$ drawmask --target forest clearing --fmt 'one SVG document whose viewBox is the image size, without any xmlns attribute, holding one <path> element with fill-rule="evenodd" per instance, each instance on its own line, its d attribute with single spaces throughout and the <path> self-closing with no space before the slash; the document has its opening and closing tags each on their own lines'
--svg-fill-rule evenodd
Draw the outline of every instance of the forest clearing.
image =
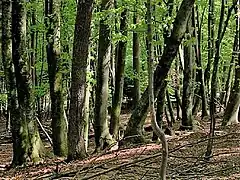
<svg viewBox="0 0 240 180">
<path fill-rule="evenodd" d="M 185 179 L 240 179 L 239 141 L 240 129 L 239 121 L 240 115 L 240 0 L 124 0 L 0 0 L 0 141 L 0 178 L 7 179 Z"/>
</svg>

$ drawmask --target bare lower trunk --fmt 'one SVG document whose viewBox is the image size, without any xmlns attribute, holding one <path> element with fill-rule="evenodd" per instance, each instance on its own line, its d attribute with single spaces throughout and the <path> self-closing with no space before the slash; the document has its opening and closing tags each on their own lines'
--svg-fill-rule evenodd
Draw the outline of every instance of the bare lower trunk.
<svg viewBox="0 0 240 180">
<path fill-rule="evenodd" d="M 98 151 L 112 145 L 113 144 L 113 140 L 111 135 L 110 134 L 108 126 L 107 118 L 108 96 L 108 88 L 109 72 L 109 68 L 110 64 L 109 64 L 111 56 L 111 51 L 110 28 L 108 24 L 104 22 L 106 22 L 107 17 L 101 20 L 100 19 L 99 39 L 98 54 L 97 77 L 96 93 L 95 112 L 95 120 L 94 125 L 95 133 L 96 151 Z M 107 10 L 111 9 L 113 5 L 113 1 L 111 0 L 102 0 L 101 7 L 101 11 Z"/>
<path fill-rule="evenodd" d="M 87 67 L 88 63 L 87 60 L 89 53 L 89 39 L 91 30 L 90 27 L 92 17 L 93 1 L 91 0 L 86 1 L 84 0 L 79 0 L 77 8 L 77 15 L 75 24 L 74 41 L 73 51 L 72 70 L 71 93 L 70 107 L 69 114 L 68 142 L 68 160 L 78 159 L 82 159 L 87 156 L 86 149 L 86 142 L 84 142 L 84 124 L 86 133 L 88 125 L 83 123 L 87 123 L 85 116 L 87 112 L 85 111 L 84 106 L 86 103 L 86 85 Z"/>
</svg>

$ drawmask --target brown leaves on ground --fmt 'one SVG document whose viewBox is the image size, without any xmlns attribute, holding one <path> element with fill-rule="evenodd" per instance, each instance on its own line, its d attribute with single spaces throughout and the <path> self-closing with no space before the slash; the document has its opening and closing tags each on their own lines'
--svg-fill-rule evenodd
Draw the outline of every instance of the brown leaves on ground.
<svg viewBox="0 0 240 180">
<path fill-rule="evenodd" d="M 112 152 L 108 152 L 104 154 L 92 155 L 88 158 L 84 160 L 80 160 L 67 163 L 60 159 L 54 158 L 46 158 L 43 163 L 39 165 L 7 170 L 11 160 L 12 153 L 10 137 L 6 138 L 3 129 L 3 124 L 1 124 L 0 157 L 0 177 L 4 179 L 54 179 L 114 179 L 159 179 L 159 171 L 161 159 L 161 153 L 159 152 L 161 145 L 153 143 L 131 147 Z M 240 126 L 231 126 L 224 128 L 220 127 L 219 122 L 217 125 L 212 158 L 207 162 L 204 157 L 206 149 L 209 127 L 209 122 L 205 120 L 199 122 L 201 128 L 197 128 L 194 132 L 182 132 L 176 131 L 175 135 L 167 137 L 169 144 L 169 151 L 168 170 L 167 175 L 168 179 L 201 179 L 205 180 L 214 179 L 240 179 L 240 147 L 239 143 L 240 139 Z M 90 154 L 94 148 L 94 139 L 90 139 Z M 151 132 L 147 132 L 146 136 L 151 138 Z"/>
</svg>

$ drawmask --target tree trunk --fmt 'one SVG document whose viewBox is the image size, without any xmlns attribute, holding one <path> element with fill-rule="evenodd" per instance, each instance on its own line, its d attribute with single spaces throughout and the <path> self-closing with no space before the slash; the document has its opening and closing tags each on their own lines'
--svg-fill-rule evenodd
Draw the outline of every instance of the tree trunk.
<svg viewBox="0 0 240 180">
<path fill-rule="evenodd" d="M 109 64 L 111 56 L 111 43 L 110 34 L 111 34 L 109 25 L 105 23 L 107 18 L 108 17 L 105 18 L 100 20 L 99 38 L 98 53 L 97 77 L 96 97 L 95 112 L 95 120 L 94 125 L 95 133 L 96 151 L 100 151 L 98 150 L 103 149 L 107 146 L 110 146 L 113 142 L 112 136 L 110 135 L 108 127 L 107 117 L 108 95 L 108 88 L 109 72 L 109 68 L 110 64 Z M 113 5 L 113 1 L 111 0 L 102 0 L 101 7 L 101 11 L 109 10 L 111 9 Z"/>
<path fill-rule="evenodd" d="M 52 124 L 53 146 L 54 154 L 58 156 L 67 156 L 67 126 L 66 121 L 64 115 L 64 101 L 62 85 L 63 84 L 62 71 L 63 70 L 61 57 L 60 56 L 61 52 L 60 41 L 60 12 L 61 0 L 46 0 L 45 5 L 45 12 L 48 19 L 46 24 L 47 28 L 47 42 L 48 40 L 47 49 L 47 53 L 48 69 L 50 89 L 51 103 L 51 112 Z"/>
<path fill-rule="evenodd" d="M 16 84 L 14 74 L 14 70 L 12 59 L 12 44 L 11 35 L 12 37 L 11 30 L 11 1 L 7 0 L 3 0 L 2 3 L 2 45 L 2 59 L 4 70 L 6 88 L 8 96 L 8 100 L 7 105 L 8 105 L 7 110 L 7 121 L 6 128 L 8 132 L 10 132 L 11 126 L 11 118 L 12 120 L 15 118 L 16 103 Z"/>
<path fill-rule="evenodd" d="M 167 37 L 166 45 L 164 49 L 163 54 L 154 73 L 154 95 L 157 96 L 159 92 L 163 92 L 164 88 L 165 88 L 163 85 L 166 77 L 171 66 L 173 60 L 176 56 L 181 42 L 186 30 L 187 22 L 191 13 L 192 9 L 193 6 L 195 1 L 193 0 L 183 0 L 183 1 L 179 10 L 177 14 L 177 16 L 173 25 L 172 35 L 168 39 Z M 148 109 L 149 104 L 148 99 L 148 87 L 143 94 L 138 104 L 134 110 L 132 114 L 128 123 L 125 135 L 125 139 L 131 139 L 126 137 L 130 136 L 134 136 L 136 141 L 143 141 L 144 139 L 142 135 L 142 127 L 144 123 Z"/>
<path fill-rule="evenodd" d="M 133 62 L 134 80 L 134 86 L 133 91 L 134 89 L 133 95 L 134 93 L 133 100 L 133 108 L 135 108 L 140 98 L 141 93 L 140 88 L 140 54 L 140 45 L 138 32 L 134 31 L 133 32 Z M 139 21 L 139 18 L 137 12 L 134 12 L 133 19 L 133 24 L 137 25 Z M 136 0 L 135 2 L 137 5 L 138 1 Z M 135 10 L 136 11 L 137 11 L 136 7 Z"/>
<path fill-rule="evenodd" d="M 166 180 L 167 161 L 168 157 L 168 145 L 164 132 L 159 127 L 156 118 L 155 108 L 154 106 L 155 102 L 154 93 L 154 72 L 153 74 L 154 68 L 153 50 L 152 41 L 152 27 L 151 29 L 152 23 L 151 16 L 152 12 L 151 4 L 151 0 L 147 0 L 147 39 L 148 53 L 147 51 L 148 57 L 148 73 L 149 73 L 148 77 L 148 81 L 149 85 L 148 84 L 149 90 L 149 103 L 151 119 L 151 123 L 153 130 L 160 139 L 162 143 L 162 156 L 160 172 L 160 177 L 162 180 Z"/>
<path fill-rule="evenodd" d="M 116 68 L 116 74 L 115 89 L 114 93 L 113 98 L 111 113 L 110 128 L 110 132 L 113 136 L 113 138 L 118 139 L 119 122 L 121 110 L 122 101 L 123 97 L 124 77 L 125 62 L 126 56 L 127 41 L 121 40 L 118 45 L 118 52 Z M 125 8 L 121 14 L 120 27 L 120 33 L 125 36 L 127 36 L 127 11 Z"/>
<path fill-rule="evenodd" d="M 226 109 L 224 113 L 224 117 L 222 123 L 223 127 L 224 125 L 238 123 L 238 114 L 240 102 L 240 68 L 236 68 L 235 71 L 235 79 L 234 84 L 232 88 L 228 103 Z M 234 49 L 237 53 L 238 52 L 240 48 L 239 45 L 240 41 L 239 37 L 240 33 L 239 28 L 239 19 L 240 17 L 238 13 L 239 13 L 239 7 L 237 7 L 235 8 L 236 14 L 236 27 L 235 42 L 237 38 L 238 43 L 236 43 L 238 47 L 234 47 Z M 240 56 L 238 53 L 238 58 L 235 58 L 233 57 L 235 61 L 235 63 L 238 67 L 240 64 Z"/>
<path fill-rule="evenodd" d="M 161 93 L 158 94 L 157 100 L 157 104 L 156 119 L 159 127 L 162 129 L 163 119 L 165 106 L 166 100 L 166 87 L 165 90 Z M 153 135 L 152 140 L 155 141 L 159 138 L 158 137 L 153 131 Z M 163 82 L 166 84 L 164 85 L 167 85 L 167 81 Z"/>
<path fill-rule="evenodd" d="M 208 93 L 209 91 L 209 83 L 211 71 L 211 65 L 213 60 L 214 50 L 214 41 L 215 23 L 215 17 L 214 12 L 215 14 L 214 5 L 214 0 L 209 0 L 208 8 L 209 6 L 208 15 L 208 60 L 207 67 L 206 67 L 204 75 L 205 83 L 208 89 Z"/>
<path fill-rule="evenodd" d="M 225 10 L 226 0 L 222 0 L 222 2 L 220 16 L 218 31 L 218 35 L 217 39 L 215 43 L 216 50 L 214 58 L 213 70 L 211 82 L 211 89 L 210 108 L 210 114 L 211 120 L 209 136 L 210 137 L 208 141 L 207 150 L 205 155 L 206 159 L 209 159 L 212 152 L 213 140 L 215 128 L 216 119 L 215 115 L 216 111 L 216 97 L 218 85 L 217 83 L 219 62 L 220 60 L 220 51 L 221 43 L 227 28 L 230 17 L 231 17 L 232 11 L 235 6 L 237 2 L 238 1 L 233 2 L 233 5 L 228 9 L 227 16 L 226 20 L 224 22 L 224 18 Z"/>
<path fill-rule="evenodd" d="M 13 150 L 14 154 L 13 157 L 12 166 L 21 165 L 25 163 L 29 157 L 32 162 L 38 162 L 43 154 L 43 146 L 37 126 L 35 118 L 35 110 L 34 99 L 32 90 L 31 85 L 31 78 L 30 71 L 28 68 L 28 62 L 26 54 L 26 8 L 25 1 L 21 0 L 17 0 L 12 3 L 12 30 L 13 36 L 12 40 L 13 46 L 13 61 L 15 69 L 16 84 L 17 88 L 19 110 L 18 108 L 19 118 L 14 119 L 12 132 L 13 136 Z"/>
<path fill-rule="evenodd" d="M 183 75 L 184 73 L 183 82 L 183 89 L 182 108 L 182 120 L 181 129 L 183 130 L 187 130 L 185 129 L 191 130 L 193 127 L 192 106 L 194 106 L 192 104 L 194 92 L 194 88 L 193 81 L 194 83 L 193 74 L 193 65 L 194 65 L 193 61 L 194 55 L 193 46 L 191 43 L 187 43 L 184 47 L 184 66 Z M 189 18 L 187 32 L 186 39 L 188 42 L 191 38 L 193 33 L 192 32 L 190 29 L 192 28 L 191 18 Z"/>
<path fill-rule="evenodd" d="M 84 137 L 83 130 L 85 125 L 84 118 L 84 106 L 86 98 L 86 83 L 87 67 L 88 63 L 87 60 L 89 52 L 89 43 L 90 43 L 89 39 L 91 31 L 90 27 L 91 23 L 93 4 L 93 0 L 79 0 L 77 8 L 77 14 L 75 26 L 74 43 L 73 51 L 72 72 L 71 91 L 70 110 L 69 117 L 68 140 L 68 159 L 70 160 L 80 158 L 85 158 L 87 154 L 86 153 L 86 147 L 84 141 Z"/>
<path fill-rule="evenodd" d="M 226 107 L 229 100 L 230 93 L 232 84 L 233 72 L 235 65 L 237 61 L 238 55 L 238 46 L 240 45 L 238 45 L 239 34 L 236 32 L 235 34 L 233 47 L 232 58 L 230 63 L 230 67 L 229 67 L 227 79 L 225 85 L 225 96 L 223 102 L 224 107 Z M 235 20 L 238 21 L 238 20 L 239 19 Z M 238 31 L 237 28 L 236 31 Z"/>
<path fill-rule="evenodd" d="M 195 47 L 196 62 L 197 68 L 197 77 L 195 77 L 199 80 L 200 84 L 200 88 L 199 93 L 201 97 L 202 101 L 202 118 L 206 116 L 208 116 L 207 107 L 207 103 L 206 88 L 204 80 L 204 74 L 202 65 L 201 42 L 202 37 L 201 34 L 202 34 L 200 25 L 198 12 L 198 8 L 196 8 L 197 18 L 197 25 L 196 27 L 195 12 L 195 7 L 193 10 L 192 21 L 194 29 L 194 34 L 193 34 L 196 39 L 197 39 Z"/>
<path fill-rule="evenodd" d="M 171 100 L 170 95 L 168 90 L 166 90 L 166 94 L 168 106 L 169 111 L 171 119 L 170 127 L 172 127 L 173 123 L 175 123 L 175 119 L 174 112 Z"/>
</svg>

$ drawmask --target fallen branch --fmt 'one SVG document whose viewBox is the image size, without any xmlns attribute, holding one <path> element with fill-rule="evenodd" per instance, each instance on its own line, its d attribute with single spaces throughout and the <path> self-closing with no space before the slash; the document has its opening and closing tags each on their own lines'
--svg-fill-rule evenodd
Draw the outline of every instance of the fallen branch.
<svg viewBox="0 0 240 180">
<path fill-rule="evenodd" d="M 81 180 L 85 180 L 93 178 L 107 173 L 111 171 L 117 170 L 124 167 L 130 166 L 137 163 L 147 160 L 155 158 L 160 156 L 162 154 L 160 153 L 156 153 L 156 154 L 140 159 L 132 160 L 134 161 L 124 163 L 114 167 L 104 170 L 93 175 L 91 175 L 81 178 Z M 183 148 L 187 146 L 193 146 L 200 143 L 207 141 L 210 139 L 217 139 L 231 135 L 237 133 L 227 133 L 229 134 L 220 135 L 222 136 L 217 136 L 200 140 L 196 142 L 188 143 L 174 148 L 169 151 L 169 153 L 171 153 Z M 64 176 L 64 174 L 61 175 L 57 177 L 72 177 L 76 175 L 77 172 L 78 174 L 81 170 L 80 171 L 70 172 L 72 173 L 68 172 L 66 175 L 68 176 Z"/>
<path fill-rule="evenodd" d="M 38 118 L 37 116 L 36 119 L 40 127 L 46 136 L 51 145 L 53 146 L 53 143 L 51 138 L 47 132 L 44 128 L 39 119 Z"/>
</svg>

